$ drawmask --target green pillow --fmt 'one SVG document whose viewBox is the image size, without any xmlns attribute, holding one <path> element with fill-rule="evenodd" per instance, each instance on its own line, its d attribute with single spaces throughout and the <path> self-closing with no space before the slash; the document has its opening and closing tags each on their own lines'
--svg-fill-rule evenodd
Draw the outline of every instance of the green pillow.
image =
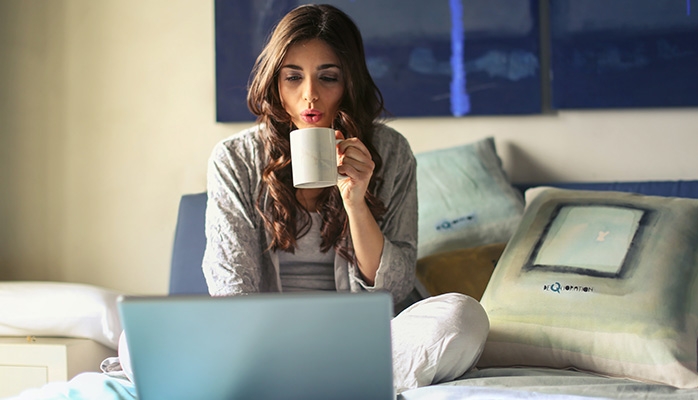
<svg viewBox="0 0 698 400">
<path fill-rule="evenodd" d="M 508 241 L 519 223 L 523 210 L 523 197 L 510 183 L 495 148 L 495 142 L 491 136 L 473 143 L 416 154 L 419 209 L 419 231 L 418 254 L 419 258 L 452 250 Z"/>
</svg>

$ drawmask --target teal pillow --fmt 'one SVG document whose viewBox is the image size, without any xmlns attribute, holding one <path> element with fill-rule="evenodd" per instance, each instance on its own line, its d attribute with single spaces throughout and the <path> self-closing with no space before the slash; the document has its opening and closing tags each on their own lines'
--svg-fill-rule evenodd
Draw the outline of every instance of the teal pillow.
<svg viewBox="0 0 698 400">
<path fill-rule="evenodd" d="M 508 241 L 519 223 L 523 210 L 523 197 L 511 184 L 503 168 L 492 136 L 473 143 L 416 154 L 419 209 L 419 231 L 418 258 L 459 249 Z"/>
<path fill-rule="evenodd" d="M 536 188 L 526 192 L 527 207 L 519 227 L 502 254 L 481 300 L 490 320 L 491 330 L 479 366 L 537 366 L 557 368 L 574 368 L 605 375 L 666 384 L 684 388 L 698 388 L 698 199 L 638 195 L 629 193 Z"/>
</svg>

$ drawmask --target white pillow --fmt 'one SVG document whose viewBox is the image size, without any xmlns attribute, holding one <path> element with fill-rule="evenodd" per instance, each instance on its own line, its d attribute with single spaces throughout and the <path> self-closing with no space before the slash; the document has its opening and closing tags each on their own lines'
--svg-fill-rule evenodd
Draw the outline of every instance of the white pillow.
<svg viewBox="0 0 698 400">
<path fill-rule="evenodd" d="M 122 330 L 116 303 L 120 293 L 94 286 L 83 284 L 52 282 L 37 282 L 18 281 L 14 282 L 0 282 L 0 336 L 52 336 L 86 338 L 91 339 L 113 349 L 117 349 L 119 337 Z"/>
<path fill-rule="evenodd" d="M 489 329 L 488 317 L 479 302 L 468 296 L 457 293 L 449 293 L 430 297 L 414 304 L 403 311 L 391 321 L 394 382 L 395 389 L 398 394 L 406 390 L 455 379 L 469 370 L 477 361 L 484 347 Z"/>
</svg>

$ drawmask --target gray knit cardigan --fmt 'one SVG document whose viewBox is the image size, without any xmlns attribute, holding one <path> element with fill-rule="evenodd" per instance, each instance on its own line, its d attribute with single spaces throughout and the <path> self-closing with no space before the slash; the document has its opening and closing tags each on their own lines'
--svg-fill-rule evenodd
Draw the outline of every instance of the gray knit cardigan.
<svg viewBox="0 0 698 400">
<path fill-rule="evenodd" d="M 270 241 L 261 217 L 255 207 L 258 196 L 265 157 L 260 134 L 261 126 L 254 126 L 216 144 L 209 159 L 207 177 L 208 198 L 205 230 L 207 243 L 202 267 L 210 294 L 216 296 L 237 295 L 258 292 L 280 292 L 279 263 L 275 252 L 266 250 Z M 388 209 L 379 225 L 385 240 L 374 286 L 367 285 L 360 276 L 357 266 L 336 254 L 334 264 L 337 291 L 390 291 L 396 304 L 406 298 L 414 286 L 417 245 L 417 211 L 416 162 L 408 142 L 401 134 L 389 127 L 379 124 L 374 134 L 374 144 L 383 159 L 383 166 L 378 173 L 382 179 L 375 192 Z"/>
</svg>

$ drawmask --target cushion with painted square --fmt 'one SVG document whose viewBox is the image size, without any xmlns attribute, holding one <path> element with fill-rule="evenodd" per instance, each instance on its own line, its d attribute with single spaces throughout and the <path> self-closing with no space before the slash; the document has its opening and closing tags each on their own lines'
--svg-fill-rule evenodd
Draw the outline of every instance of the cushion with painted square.
<svg viewBox="0 0 698 400">
<path fill-rule="evenodd" d="M 479 366 L 536 366 L 579 369 L 605 375 L 666 384 L 684 388 L 698 388 L 698 200 L 615 192 L 536 188 L 526 192 L 527 206 L 520 225 L 501 256 L 482 298 L 482 303 L 490 318 L 491 329 Z"/>
</svg>

